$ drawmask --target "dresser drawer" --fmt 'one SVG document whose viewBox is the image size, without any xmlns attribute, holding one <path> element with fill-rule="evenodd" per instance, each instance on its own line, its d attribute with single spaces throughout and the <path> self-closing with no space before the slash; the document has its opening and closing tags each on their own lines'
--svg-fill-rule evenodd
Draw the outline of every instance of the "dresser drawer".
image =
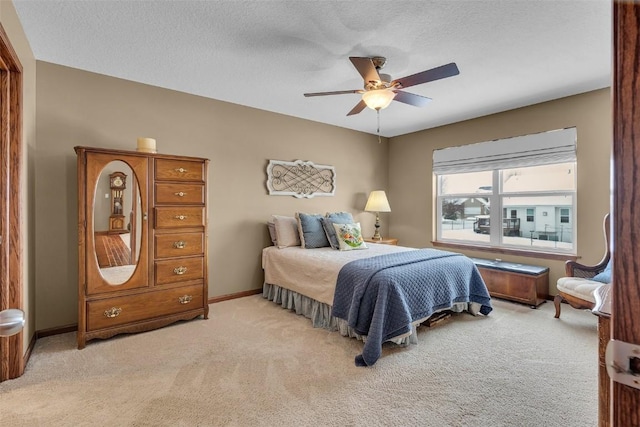
<svg viewBox="0 0 640 427">
<path fill-rule="evenodd" d="M 204 218 L 204 207 L 155 207 L 155 224 L 156 228 L 169 228 L 192 227 L 202 227 L 205 225 Z"/>
<path fill-rule="evenodd" d="M 191 258 L 180 258 L 158 261 L 155 262 L 155 270 L 156 284 L 159 285 L 178 282 L 204 278 L 204 257 L 193 257 Z"/>
<path fill-rule="evenodd" d="M 204 254 L 204 233 L 172 233 L 170 234 L 161 234 L 155 236 L 155 258 L 165 258 L 186 256 L 199 255 Z"/>
<path fill-rule="evenodd" d="M 87 330 L 92 331 L 138 321 L 187 311 L 204 307 L 203 285 L 197 285 L 156 291 L 134 295 L 87 302 Z"/>
<path fill-rule="evenodd" d="M 193 181 L 204 182 L 204 169 L 205 165 L 203 162 L 184 160 L 155 159 L 155 176 L 156 180 L 178 181 Z"/>
<path fill-rule="evenodd" d="M 190 184 L 182 183 L 178 184 L 168 183 L 156 183 L 155 190 L 155 198 L 156 204 L 199 204 L 204 205 L 205 197 L 204 184 Z"/>
</svg>

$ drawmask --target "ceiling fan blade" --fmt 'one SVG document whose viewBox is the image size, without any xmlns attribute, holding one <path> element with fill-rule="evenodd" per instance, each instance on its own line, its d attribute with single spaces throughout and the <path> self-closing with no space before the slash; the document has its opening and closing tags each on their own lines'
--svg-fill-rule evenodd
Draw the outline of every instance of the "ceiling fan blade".
<svg viewBox="0 0 640 427">
<path fill-rule="evenodd" d="M 361 90 L 345 90 L 343 91 L 319 92 L 317 93 L 305 93 L 304 96 L 307 97 L 320 96 L 331 95 L 348 94 L 357 93 L 361 93 L 365 91 Z"/>
<path fill-rule="evenodd" d="M 378 72 L 376 68 L 373 63 L 372 59 L 367 57 L 349 57 L 349 58 L 357 70 L 363 78 L 365 82 L 375 81 L 379 81 L 381 80 Z"/>
<path fill-rule="evenodd" d="M 395 80 L 390 84 L 399 88 L 404 88 L 440 79 L 454 76 L 459 74 L 458 66 L 454 63 L 450 63 L 431 69 Z"/>
<path fill-rule="evenodd" d="M 349 116 L 354 115 L 359 113 L 365 109 L 366 107 L 366 103 L 362 100 L 346 115 Z"/>
<path fill-rule="evenodd" d="M 423 107 L 430 103 L 433 99 L 419 95 L 411 93 L 399 91 L 392 91 L 396 94 L 393 100 L 418 107 Z"/>
</svg>

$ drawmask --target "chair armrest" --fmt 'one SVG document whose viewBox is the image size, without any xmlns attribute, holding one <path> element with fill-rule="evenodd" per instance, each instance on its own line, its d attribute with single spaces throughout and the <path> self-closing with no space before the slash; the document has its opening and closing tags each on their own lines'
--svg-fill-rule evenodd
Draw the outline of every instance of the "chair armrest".
<svg viewBox="0 0 640 427">
<path fill-rule="evenodd" d="M 609 260 L 610 256 L 608 253 L 597 265 L 591 266 L 584 265 L 574 261 L 568 260 L 565 264 L 565 268 L 566 276 L 573 277 L 577 277 L 590 279 L 604 270 Z"/>
</svg>

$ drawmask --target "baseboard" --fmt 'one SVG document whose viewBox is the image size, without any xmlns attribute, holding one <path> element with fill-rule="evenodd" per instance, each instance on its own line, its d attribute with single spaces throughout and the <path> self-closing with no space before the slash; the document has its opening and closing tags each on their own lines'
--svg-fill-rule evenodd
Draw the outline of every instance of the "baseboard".
<svg viewBox="0 0 640 427">
<path fill-rule="evenodd" d="M 220 302 L 233 299 L 240 298 L 257 294 L 262 293 L 262 288 L 257 289 L 230 294 L 214 297 L 209 298 L 208 301 L 209 304 Z"/>
<path fill-rule="evenodd" d="M 25 354 L 25 366 L 28 359 L 37 339 L 45 337 L 77 331 L 77 324 L 70 325 L 36 331 L 30 343 L 28 351 Z M 262 288 L 214 297 L 210 297 L 207 304 L 211 304 L 233 299 L 254 295 L 262 292 Z"/>
<path fill-rule="evenodd" d="M 25 352 L 23 358 L 23 367 L 25 367 L 25 370 L 36 343 L 36 334 L 35 332 L 32 336 L 26 351 Z"/>
<path fill-rule="evenodd" d="M 49 336 L 61 334 L 72 332 L 76 332 L 78 327 L 77 328 L 77 324 L 70 325 L 59 327 L 47 329 L 36 331 L 35 335 L 35 339 L 38 339 Z"/>
</svg>

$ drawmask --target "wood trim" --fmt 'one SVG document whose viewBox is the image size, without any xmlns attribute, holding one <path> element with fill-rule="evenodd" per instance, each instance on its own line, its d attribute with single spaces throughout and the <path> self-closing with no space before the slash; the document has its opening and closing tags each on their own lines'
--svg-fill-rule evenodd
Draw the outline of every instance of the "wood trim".
<svg viewBox="0 0 640 427">
<path fill-rule="evenodd" d="M 452 249 L 471 250 L 491 253 L 495 253 L 533 258 L 545 259 L 563 261 L 580 259 L 575 255 L 544 252 L 523 250 L 519 249 L 491 247 L 487 246 L 467 244 L 455 243 L 436 241 L 431 242 L 434 247 L 439 247 Z"/>
<path fill-rule="evenodd" d="M 3 240 L 0 246 L 0 311 L 11 308 L 10 301 L 11 290 L 10 285 L 10 272 L 8 267 L 9 257 L 9 246 L 7 243 L 7 238 L 9 231 L 9 178 L 8 174 L 9 170 L 9 130 L 7 125 L 9 122 L 9 103 L 7 102 L 10 96 L 9 91 L 9 73 L 1 69 L 0 74 L 0 193 L 0 234 Z M 9 374 L 11 357 L 10 352 L 12 347 L 10 342 L 11 338 L 0 338 L 0 382 L 11 378 Z"/>
<path fill-rule="evenodd" d="M 25 366 L 26 367 L 31 355 L 33 352 L 37 339 L 37 335 L 34 333 L 30 340 L 29 344 L 23 358 L 23 366 Z"/>
<path fill-rule="evenodd" d="M 19 73 L 22 73 L 23 68 L 22 67 L 20 60 L 11 43 L 8 36 L 5 31 L 3 26 L 0 23 L 0 57 L 2 61 L 2 69 L 8 71 Z"/>
<path fill-rule="evenodd" d="M 235 299 L 262 293 L 262 288 L 257 289 L 230 294 L 215 297 L 211 297 L 208 299 L 208 303 L 211 304 L 220 302 L 228 300 Z"/>
<path fill-rule="evenodd" d="M 23 239 L 21 231 L 22 218 L 21 211 L 24 205 L 22 201 L 23 185 L 22 175 L 23 167 L 22 118 L 22 92 L 23 84 L 21 63 L 4 29 L 0 23 L 0 130 L 0 194 L 2 210 L 0 221 L 0 232 L 2 239 L 0 254 L 0 310 L 11 308 L 24 309 L 23 294 Z M 0 338 L 0 382 L 21 376 L 24 372 L 25 362 L 23 351 L 23 331 L 10 337 Z"/>
<path fill-rule="evenodd" d="M 71 325 L 63 326 L 54 328 L 50 328 L 36 331 L 34 336 L 34 340 L 50 336 L 56 335 L 73 332 L 77 332 L 78 326 L 76 323 Z"/>
<path fill-rule="evenodd" d="M 611 220 L 613 232 L 613 266 L 611 332 L 612 339 L 640 345 L 640 283 L 638 278 L 640 273 L 640 241 L 638 237 L 640 221 L 640 73 L 637 60 L 640 56 L 640 4 L 629 1 L 613 1 L 613 86 L 612 90 L 613 112 L 613 207 Z M 600 419 L 600 424 L 605 425 L 610 420 L 612 426 L 640 426 L 640 390 L 613 381 L 612 394 L 612 411 L 610 419 Z"/>
</svg>

